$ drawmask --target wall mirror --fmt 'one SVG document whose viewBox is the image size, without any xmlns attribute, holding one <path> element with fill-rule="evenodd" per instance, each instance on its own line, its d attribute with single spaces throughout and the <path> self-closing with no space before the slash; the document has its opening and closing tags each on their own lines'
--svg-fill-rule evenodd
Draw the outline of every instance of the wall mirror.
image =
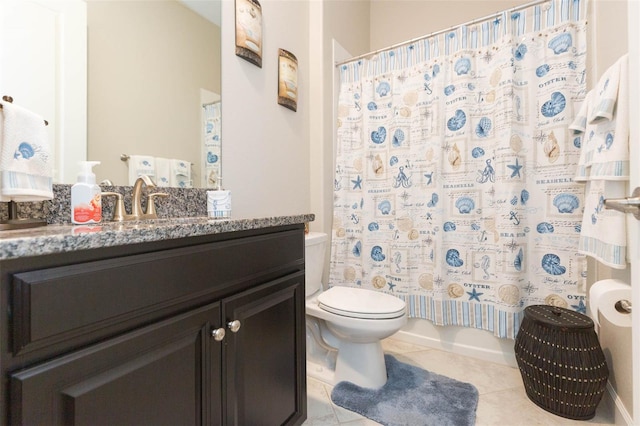
<svg viewBox="0 0 640 426">
<path fill-rule="evenodd" d="M 11 95 L 16 103 L 45 117 L 50 123 L 47 129 L 54 163 L 54 183 L 75 183 L 79 160 L 94 160 L 102 163 L 94 169 L 98 182 L 108 179 L 115 185 L 130 185 L 129 162 L 120 160 L 122 155 L 141 155 L 182 160 L 190 164 L 190 183 L 195 187 L 214 187 L 221 168 L 219 114 L 221 109 L 220 52 L 220 0 L 3 0 L 0 5 L 0 95 Z"/>
<path fill-rule="evenodd" d="M 216 187 L 220 169 L 220 101 L 220 0 L 127 0 L 123 1 L 87 0 L 88 49 L 87 66 L 87 121 L 88 127 L 87 158 L 102 162 L 96 169 L 97 180 L 108 179 L 117 185 L 131 184 L 130 170 L 136 168 L 133 160 L 123 161 L 122 155 L 140 155 L 182 160 L 191 164 L 190 181 L 194 187 Z M 185 186 L 183 181 L 170 186 Z"/>
</svg>

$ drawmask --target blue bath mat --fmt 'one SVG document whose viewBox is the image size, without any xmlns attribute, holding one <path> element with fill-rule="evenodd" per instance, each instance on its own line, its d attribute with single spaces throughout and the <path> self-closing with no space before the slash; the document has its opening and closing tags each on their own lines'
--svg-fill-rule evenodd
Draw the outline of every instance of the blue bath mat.
<svg viewBox="0 0 640 426">
<path fill-rule="evenodd" d="M 388 379 L 386 384 L 381 389 L 367 389 L 345 381 L 338 383 L 332 391 L 331 398 L 335 404 L 387 426 L 448 425 L 457 426 L 474 425 L 478 400 L 478 390 L 471 384 L 462 382 L 415 367 L 399 361 L 390 355 L 385 355 Z"/>
</svg>

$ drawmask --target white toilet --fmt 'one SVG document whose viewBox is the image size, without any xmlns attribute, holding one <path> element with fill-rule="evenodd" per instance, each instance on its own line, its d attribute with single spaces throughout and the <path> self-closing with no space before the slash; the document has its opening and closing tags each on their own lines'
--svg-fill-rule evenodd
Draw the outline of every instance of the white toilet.
<svg viewBox="0 0 640 426">
<path fill-rule="evenodd" d="M 366 289 L 336 286 L 323 292 L 321 281 L 328 235 L 312 232 L 305 236 L 306 300 L 307 349 L 307 372 L 310 376 L 333 385 L 341 381 L 348 381 L 367 388 L 380 388 L 386 383 L 387 377 L 381 340 L 394 334 L 407 322 L 406 305 L 403 300 L 387 294 Z"/>
</svg>

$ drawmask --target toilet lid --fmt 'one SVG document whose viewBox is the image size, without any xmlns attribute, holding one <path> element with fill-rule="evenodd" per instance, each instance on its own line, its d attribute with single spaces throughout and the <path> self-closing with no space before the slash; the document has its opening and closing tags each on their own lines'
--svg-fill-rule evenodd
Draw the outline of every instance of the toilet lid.
<svg viewBox="0 0 640 426">
<path fill-rule="evenodd" d="M 372 319 L 386 319 L 397 318 L 405 315 L 405 310 L 406 306 L 405 302 L 398 298 L 384 293 L 365 289 L 337 286 L 321 293 L 318 297 L 318 303 L 319 307 L 325 310 L 336 314 L 355 318 Z"/>
</svg>

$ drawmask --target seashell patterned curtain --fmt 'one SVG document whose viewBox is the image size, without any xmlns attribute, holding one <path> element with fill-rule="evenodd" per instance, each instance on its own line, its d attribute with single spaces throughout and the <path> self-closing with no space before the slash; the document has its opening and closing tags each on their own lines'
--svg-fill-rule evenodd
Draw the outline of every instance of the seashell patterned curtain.
<svg viewBox="0 0 640 426">
<path fill-rule="evenodd" d="M 577 252 L 583 206 L 583 188 L 573 180 L 579 159 L 581 139 L 572 135 L 568 128 L 586 92 L 586 0 L 555 0 L 515 12 L 505 12 L 488 21 L 461 27 L 445 33 L 340 66 L 341 82 L 338 103 L 338 142 L 335 179 L 330 281 L 332 285 L 362 286 L 395 295 L 406 300 L 410 317 L 427 319 L 438 325 L 456 325 L 487 330 L 502 338 L 516 338 L 524 307 L 534 304 L 549 304 L 585 312 L 586 259 Z"/>
</svg>

